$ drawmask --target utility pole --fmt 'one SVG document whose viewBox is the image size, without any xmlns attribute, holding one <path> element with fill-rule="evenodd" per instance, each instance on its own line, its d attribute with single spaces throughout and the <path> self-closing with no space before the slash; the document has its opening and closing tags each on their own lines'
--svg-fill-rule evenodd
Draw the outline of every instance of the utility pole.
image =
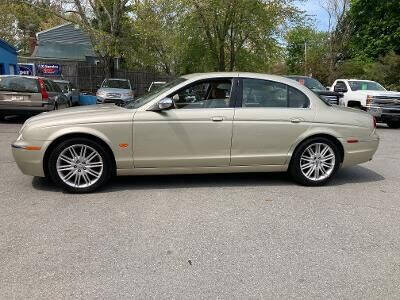
<svg viewBox="0 0 400 300">
<path fill-rule="evenodd" d="M 305 41 L 304 46 L 304 75 L 307 76 L 308 76 L 307 73 L 307 41 Z"/>
</svg>

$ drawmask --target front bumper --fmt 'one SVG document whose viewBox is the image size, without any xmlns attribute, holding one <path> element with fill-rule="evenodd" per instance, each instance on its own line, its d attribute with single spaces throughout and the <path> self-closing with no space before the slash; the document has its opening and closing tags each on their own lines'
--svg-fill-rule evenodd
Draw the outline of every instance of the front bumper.
<svg viewBox="0 0 400 300">
<path fill-rule="evenodd" d="M 366 111 L 376 118 L 379 121 L 400 121 L 400 108 L 398 107 L 387 107 L 371 106 L 366 108 Z"/>
<path fill-rule="evenodd" d="M 27 175 L 43 177 L 46 175 L 43 168 L 43 158 L 46 150 L 50 143 L 50 141 L 37 141 L 29 142 L 21 139 L 16 141 L 11 145 L 12 149 L 12 153 L 18 167 L 23 174 Z"/>
</svg>

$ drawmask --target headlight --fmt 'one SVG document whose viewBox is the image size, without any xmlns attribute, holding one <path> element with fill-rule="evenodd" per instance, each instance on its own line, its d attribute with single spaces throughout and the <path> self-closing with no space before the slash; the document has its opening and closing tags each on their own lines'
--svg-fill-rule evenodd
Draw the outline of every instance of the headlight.
<svg viewBox="0 0 400 300">
<path fill-rule="evenodd" d="M 366 104 L 367 106 L 371 106 L 373 103 L 373 96 L 372 95 L 368 95 L 367 98 Z"/>
<path fill-rule="evenodd" d="M 96 96 L 103 97 L 107 96 L 106 95 L 106 92 L 102 91 L 98 91 L 96 94 Z"/>
<path fill-rule="evenodd" d="M 128 97 L 132 97 L 133 96 L 132 92 L 126 92 L 128 93 L 123 93 L 124 96 Z"/>
</svg>

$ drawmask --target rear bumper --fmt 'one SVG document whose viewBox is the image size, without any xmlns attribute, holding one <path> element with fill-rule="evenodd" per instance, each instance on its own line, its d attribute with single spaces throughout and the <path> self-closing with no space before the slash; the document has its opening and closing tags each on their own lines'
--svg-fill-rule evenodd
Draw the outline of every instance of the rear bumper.
<svg viewBox="0 0 400 300">
<path fill-rule="evenodd" d="M 11 145 L 12 149 L 12 153 L 18 167 L 23 174 L 27 175 L 43 177 L 46 175 L 43 168 L 43 160 L 44 154 L 47 148 L 51 141 L 41 141 L 29 142 L 22 140 L 20 140 L 15 142 Z M 25 148 L 29 146 L 34 147 L 38 150 L 28 150 Z"/>
<path fill-rule="evenodd" d="M 20 106 L 4 105 L 0 105 L 0 113 L 3 114 L 22 114 L 39 113 L 54 110 L 54 104 L 47 104 L 49 105 L 37 106 Z"/>
<path fill-rule="evenodd" d="M 368 138 L 360 140 L 356 143 L 348 143 L 347 140 L 341 140 L 344 147 L 344 160 L 342 166 L 344 167 L 351 166 L 367 162 L 371 160 L 376 152 L 379 145 L 379 138 L 376 133 Z"/>
</svg>

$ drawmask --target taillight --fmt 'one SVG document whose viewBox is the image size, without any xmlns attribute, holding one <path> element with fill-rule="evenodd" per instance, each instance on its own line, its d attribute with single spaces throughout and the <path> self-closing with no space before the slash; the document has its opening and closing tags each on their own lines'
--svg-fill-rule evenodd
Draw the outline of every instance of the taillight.
<svg viewBox="0 0 400 300">
<path fill-rule="evenodd" d="M 42 94 L 42 101 L 44 100 L 48 100 L 49 98 L 48 94 L 46 90 L 45 85 L 43 80 L 39 78 L 38 81 L 39 81 L 41 96 Z"/>
</svg>

